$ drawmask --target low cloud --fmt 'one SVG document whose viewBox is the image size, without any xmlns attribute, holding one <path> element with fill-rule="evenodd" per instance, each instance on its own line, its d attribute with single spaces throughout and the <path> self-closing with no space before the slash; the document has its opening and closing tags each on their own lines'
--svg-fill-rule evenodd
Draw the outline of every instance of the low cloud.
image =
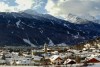
<svg viewBox="0 0 100 67">
<path fill-rule="evenodd" d="M 93 16 L 97 16 L 100 12 L 100 0 L 48 0 L 47 4 L 46 4 L 45 8 L 48 12 L 48 13 L 53 15 L 56 16 L 60 16 L 65 18 L 69 13 L 75 14 L 76 15 L 80 15 L 89 14 Z"/>
</svg>

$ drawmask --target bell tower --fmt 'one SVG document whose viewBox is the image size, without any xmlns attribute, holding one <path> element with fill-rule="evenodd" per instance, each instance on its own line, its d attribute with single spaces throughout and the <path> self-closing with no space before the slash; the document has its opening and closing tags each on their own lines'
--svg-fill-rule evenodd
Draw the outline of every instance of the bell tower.
<svg viewBox="0 0 100 67">
<path fill-rule="evenodd" d="M 45 42 L 44 47 L 44 52 L 47 53 L 47 44 Z"/>
</svg>

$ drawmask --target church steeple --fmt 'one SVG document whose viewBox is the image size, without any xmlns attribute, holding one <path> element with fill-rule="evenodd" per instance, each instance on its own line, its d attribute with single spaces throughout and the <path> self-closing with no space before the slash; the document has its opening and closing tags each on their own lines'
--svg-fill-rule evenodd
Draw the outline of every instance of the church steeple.
<svg viewBox="0 0 100 67">
<path fill-rule="evenodd" d="M 45 42 L 44 47 L 44 52 L 47 53 L 47 44 Z"/>
</svg>

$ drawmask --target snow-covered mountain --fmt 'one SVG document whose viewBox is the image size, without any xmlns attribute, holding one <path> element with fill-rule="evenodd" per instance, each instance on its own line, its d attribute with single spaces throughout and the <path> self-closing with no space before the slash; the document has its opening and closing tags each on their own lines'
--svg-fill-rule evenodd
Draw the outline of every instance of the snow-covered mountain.
<svg viewBox="0 0 100 67">
<path fill-rule="evenodd" d="M 23 45 L 35 47 L 37 46 L 44 45 L 44 43 L 48 43 L 50 46 L 53 45 L 61 44 L 63 45 L 67 44 L 68 45 L 75 45 L 82 42 L 92 39 L 93 39 L 100 36 L 100 25 L 96 23 L 90 22 L 92 21 L 88 21 L 86 20 L 81 22 L 85 22 L 87 24 L 74 24 L 68 21 L 63 20 L 59 19 L 47 14 L 33 14 L 33 15 L 26 13 L 23 12 L 17 13 L 12 12 L 10 13 L 1 12 L 0 15 L 0 46 L 8 45 L 13 46 L 23 46 Z"/>
<path fill-rule="evenodd" d="M 88 14 L 79 16 L 78 15 L 70 14 L 72 13 L 68 14 L 67 18 L 66 16 L 67 20 L 68 21 L 69 21 L 73 23 L 80 24 L 85 24 L 89 22 L 87 21 L 89 21 L 100 24 L 100 20 L 96 19 L 95 17 Z"/>
</svg>

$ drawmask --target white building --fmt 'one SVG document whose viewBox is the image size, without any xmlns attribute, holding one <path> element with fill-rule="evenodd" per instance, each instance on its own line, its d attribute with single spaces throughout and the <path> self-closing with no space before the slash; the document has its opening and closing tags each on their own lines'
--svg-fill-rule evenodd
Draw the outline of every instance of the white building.
<svg viewBox="0 0 100 67">
<path fill-rule="evenodd" d="M 15 57 L 11 58 L 6 58 L 6 63 L 10 65 L 14 64 L 21 65 L 27 65 L 31 64 L 31 58 L 21 57 Z"/>
<path fill-rule="evenodd" d="M 58 55 L 54 55 L 50 57 L 51 64 L 61 64 L 63 62 L 62 58 Z"/>
<path fill-rule="evenodd" d="M 77 61 L 70 59 L 66 59 L 68 60 L 65 60 L 64 64 L 75 64 L 76 62 Z"/>
</svg>

